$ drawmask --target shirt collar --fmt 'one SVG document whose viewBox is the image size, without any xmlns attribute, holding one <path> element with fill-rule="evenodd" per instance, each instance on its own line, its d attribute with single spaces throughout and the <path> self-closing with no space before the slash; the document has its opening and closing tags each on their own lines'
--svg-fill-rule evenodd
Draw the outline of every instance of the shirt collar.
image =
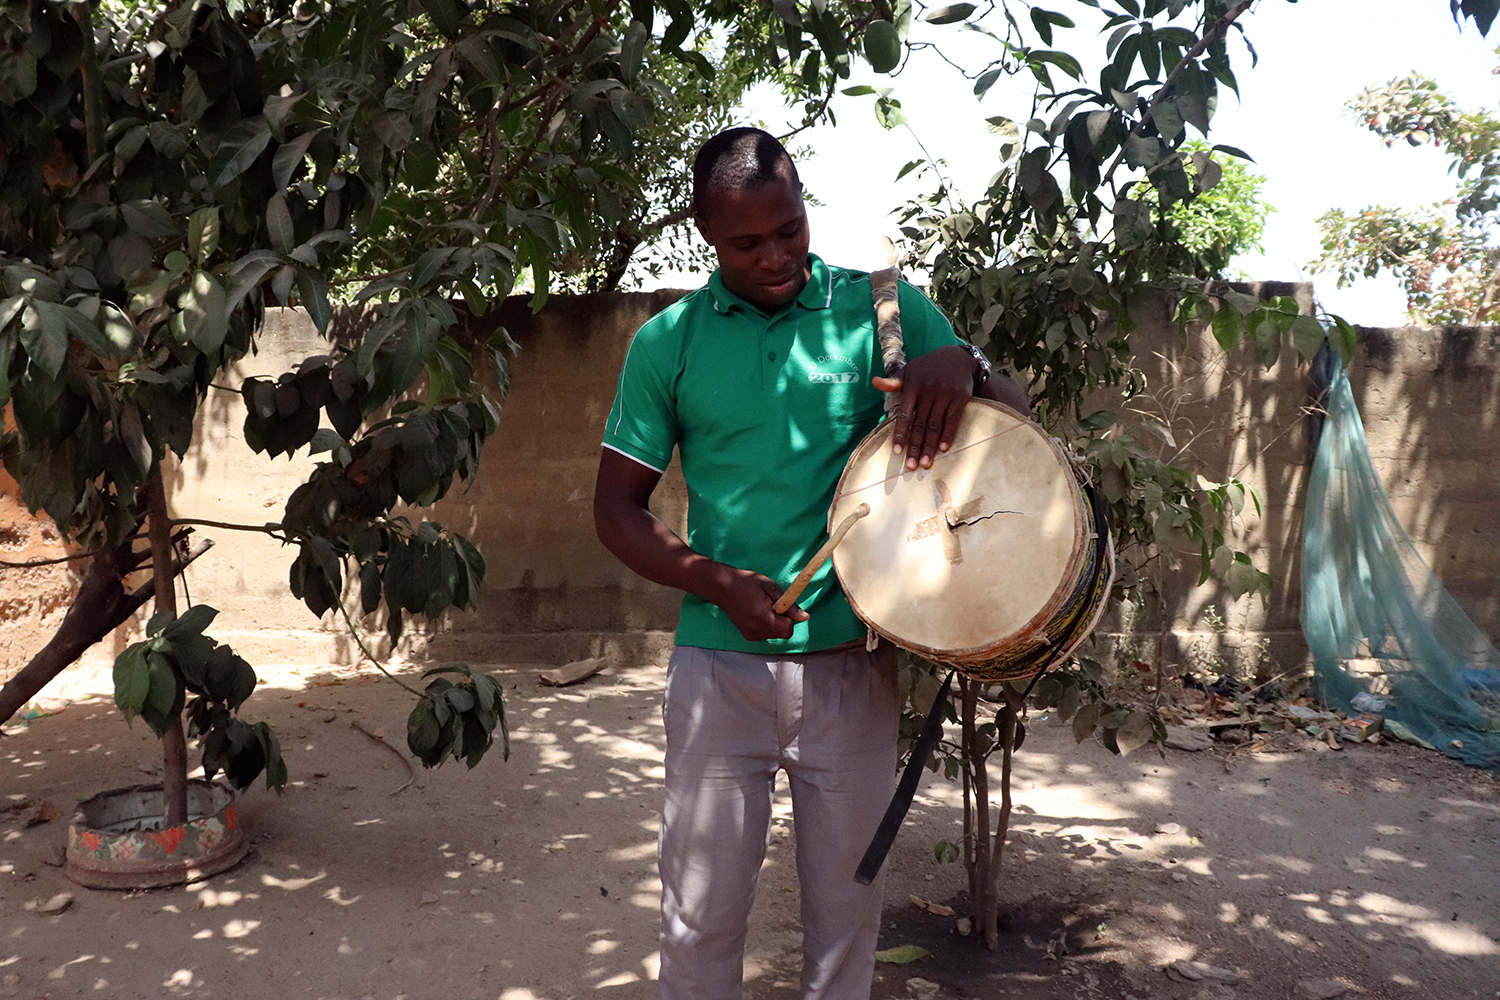
<svg viewBox="0 0 1500 1000">
<path fill-rule="evenodd" d="M 832 282 L 828 267 L 817 255 L 809 253 L 808 257 L 810 274 L 807 284 L 795 300 L 796 304 L 810 310 L 824 310 L 831 306 Z M 714 300 L 716 311 L 727 314 L 737 308 L 758 308 L 727 289 L 723 282 L 720 271 L 717 267 L 708 280 L 707 287 Z"/>
</svg>

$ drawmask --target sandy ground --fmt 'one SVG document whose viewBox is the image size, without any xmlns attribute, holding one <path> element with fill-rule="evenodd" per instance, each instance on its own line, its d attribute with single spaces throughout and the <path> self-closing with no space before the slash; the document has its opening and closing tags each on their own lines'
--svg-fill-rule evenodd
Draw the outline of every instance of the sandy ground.
<svg viewBox="0 0 1500 1000">
<path fill-rule="evenodd" d="M 8 726 L 0 742 L 0 806 L 52 802 L 64 818 L 25 827 L 26 808 L 0 813 L 0 997 L 437 998 L 646 1000 L 654 996 L 656 907 L 655 842 L 661 783 L 660 667 L 615 668 L 574 689 L 541 688 L 533 665 L 492 665 L 505 680 L 515 742 L 512 758 L 417 772 L 409 788 L 403 730 L 410 697 L 385 680 L 322 668 L 267 670 L 247 713 L 278 728 L 294 783 L 281 797 L 256 787 L 239 804 L 254 847 L 243 864 L 198 886 L 130 893 L 79 889 L 58 868 L 67 817 L 79 798 L 157 776 L 160 756 L 144 725 L 128 728 L 111 705 L 107 671 L 73 672 L 44 698 L 59 713 Z M 1500 996 L 1500 795 L 1491 776 L 1402 745 L 1254 755 L 1244 751 L 1140 752 L 1122 760 L 1038 718 L 1016 765 L 1017 814 L 1005 872 L 1006 937 L 996 953 L 956 934 L 955 920 L 913 907 L 910 895 L 964 909 L 964 870 L 933 860 L 934 842 L 957 838 L 961 813 L 956 788 L 929 774 L 893 853 L 882 947 L 918 943 L 931 953 L 913 964 L 879 966 L 875 998 L 1095 998 L 1114 1000 L 1272 1000 L 1312 996 L 1448 999 Z M 798 941 L 793 835 L 782 800 L 759 895 L 746 968 L 747 998 L 796 1000 Z M 1174 981 L 1163 968 L 1190 959 L 1244 975 L 1239 983 Z M 74 902 L 62 914 L 40 915 L 25 904 L 71 890 Z M 400 757 L 351 725 L 355 719 L 402 750 Z"/>
</svg>

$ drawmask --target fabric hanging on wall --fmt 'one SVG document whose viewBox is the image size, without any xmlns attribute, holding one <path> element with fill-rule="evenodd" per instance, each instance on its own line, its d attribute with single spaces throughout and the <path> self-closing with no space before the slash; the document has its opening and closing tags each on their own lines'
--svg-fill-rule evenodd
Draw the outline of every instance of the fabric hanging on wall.
<svg viewBox="0 0 1500 1000">
<path fill-rule="evenodd" d="M 1347 379 L 1335 355 L 1318 360 L 1332 366 L 1324 421 L 1309 484 L 1303 540 L 1301 625 L 1314 659 L 1318 691 L 1324 705 L 1348 711 L 1372 706 L 1415 738 L 1469 764 L 1500 772 L 1500 654 L 1432 572 L 1399 522 L 1372 463 L 1362 422 Z"/>
</svg>

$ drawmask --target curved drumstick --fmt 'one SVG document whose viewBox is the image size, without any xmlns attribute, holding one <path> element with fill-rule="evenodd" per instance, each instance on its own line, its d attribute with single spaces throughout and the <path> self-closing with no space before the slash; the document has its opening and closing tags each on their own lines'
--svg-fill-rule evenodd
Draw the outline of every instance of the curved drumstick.
<svg viewBox="0 0 1500 1000">
<path fill-rule="evenodd" d="M 834 549 L 857 520 L 870 513 L 869 504 L 861 503 L 835 528 L 827 542 L 822 546 L 778 599 L 772 607 L 777 614 L 783 614 L 792 606 L 808 584 L 816 571 L 829 557 Z"/>
</svg>

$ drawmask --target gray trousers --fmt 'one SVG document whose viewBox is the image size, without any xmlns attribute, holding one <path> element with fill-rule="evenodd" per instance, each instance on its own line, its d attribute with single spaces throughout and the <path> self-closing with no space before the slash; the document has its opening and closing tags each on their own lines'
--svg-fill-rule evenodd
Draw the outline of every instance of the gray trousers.
<svg viewBox="0 0 1500 1000">
<path fill-rule="evenodd" d="M 899 707 L 895 650 L 885 643 L 873 654 L 859 647 L 771 661 L 760 655 L 678 646 L 670 659 L 664 707 L 666 737 L 666 801 L 659 840 L 660 877 L 663 884 L 660 986 L 662 1000 L 739 1000 L 744 950 L 757 876 L 765 855 L 776 771 L 787 771 L 792 798 L 804 944 L 803 1000 L 869 1000 L 880 919 L 883 877 L 869 887 L 855 883 L 853 875 L 894 790 Z"/>
</svg>

